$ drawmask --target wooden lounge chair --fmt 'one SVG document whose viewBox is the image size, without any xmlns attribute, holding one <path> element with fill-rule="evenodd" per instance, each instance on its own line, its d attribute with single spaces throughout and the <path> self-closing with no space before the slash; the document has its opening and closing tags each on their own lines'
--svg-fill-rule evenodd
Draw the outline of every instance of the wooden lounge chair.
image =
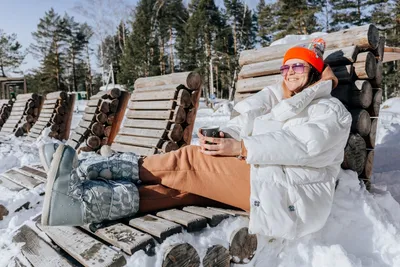
<svg viewBox="0 0 400 267">
<path fill-rule="evenodd" d="M 11 112 L 9 116 L 3 125 L 0 131 L 0 142 L 4 141 L 9 139 L 12 134 L 18 137 L 23 135 L 29 131 L 33 124 L 37 119 L 40 113 L 41 108 L 43 103 L 43 97 L 35 93 L 29 94 L 21 94 L 16 97 L 16 100 L 13 104 Z"/>
<path fill-rule="evenodd" d="M 189 232 L 198 231 L 208 226 L 214 227 L 227 218 L 233 216 L 249 216 L 246 212 L 225 209 L 194 207 L 186 207 L 182 209 L 175 209 L 158 212 L 107 224 L 81 227 L 45 227 L 38 225 L 36 231 L 43 231 L 60 247 L 73 258 L 84 266 L 123 266 L 126 262 L 124 255 L 131 255 L 139 250 L 143 250 L 147 253 L 151 254 L 156 243 L 162 242 L 168 237 L 185 229 Z M 196 74 L 185 73 L 180 75 L 178 81 L 171 75 L 141 79 L 137 82 L 152 82 L 150 93 L 140 87 L 131 96 L 125 121 L 111 147 L 118 151 L 134 151 L 142 155 L 148 155 L 156 153 L 164 153 L 169 148 L 175 149 L 181 145 L 190 144 L 192 130 L 198 105 L 201 82 L 196 82 L 197 86 L 193 86 L 189 78 L 197 79 L 201 78 Z M 209 248 L 205 257 L 201 260 L 195 249 L 188 243 L 177 244 L 166 251 L 164 257 L 163 266 L 185 266 L 190 262 L 191 266 L 199 266 L 202 260 L 204 266 L 229 266 L 231 259 L 237 262 L 243 262 L 253 256 L 256 249 L 257 243 L 255 236 L 249 236 L 246 229 L 240 229 L 233 234 L 230 251 L 221 245 L 216 245 Z M 52 248 L 29 227 L 23 227 L 13 240 L 27 242 L 22 249 L 23 254 L 35 267 L 54 259 L 67 265 L 65 258 Z M 19 186 L 14 190 L 19 190 L 23 187 L 32 188 L 43 182 L 44 171 L 39 165 L 11 170 L 14 172 L 3 175 L 7 180 L 7 186 Z M 35 254 L 29 253 L 32 239 L 44 250 L 49 251 L 50 258 L 40 252 Z M 139 146 L 136 141 L 124 141 L 124 138 L 143 140 L 145 134 L 148 139 L 153 138 L 153 142 L 148 141 Z M 121 253 L 108 248 L 109 244 L 121 249 Z M 242 246 L 250 247 L 251 253 L 243 253 Z M 152 111 L 156 119 L 150 122 Z M 93 247 L 99 248 L 91 253 L 85 253 L 91 251 Z M 21 173 L 28 177 L 21 178 Z M 66 235 L 74 238 L 65 239 Z M 180 130 L 178 124 L 183 124 Z M 137 120 L 143 123 L 138 125 Z M 185 130 L 189 133 L 184 135 Z M 92 235 L 96 236 L 95 240 Z"/>
<path fill-rule="evenodd" d="M 70 130 L 71 120 L 72 122 L 73 109 L 75 101 L 75 94 L 67 93 L 63 91 L 60 91 L 47 94 L 42 109 L 41 109 L 39 117 L 30 130 L 28 135 L 26 139 L 28 141 L 36 141 L 42 132 L 46 127 L 50 127 L 49 137 L 52 137 L 60 140 L 64 140 L 68 139 Z"/>
</svg>

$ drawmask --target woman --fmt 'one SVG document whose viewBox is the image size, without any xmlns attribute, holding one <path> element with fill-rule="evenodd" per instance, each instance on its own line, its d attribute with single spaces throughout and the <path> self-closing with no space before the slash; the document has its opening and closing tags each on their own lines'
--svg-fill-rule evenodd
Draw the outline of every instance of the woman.
<svg viewBox="0 0 400 267">
<path fill-rule="evenodd" d="M 241 114 L 230 121 L 220 133 L 220 138 L 205 137 L 199 132 L 200 146 L 189 146 L 166 154 L 147 157 L 139 164 L 136 156 L 132 153 L 116 154 L 108 158 L 97 156 L 76 163 L 74 150 L 66 145 L 58 147 L 53 159 L 54 146 L 45 146 L 41 152 L 44 166 L 51 164 L 46 191 L 42 220 L 44 225 L 79 225 L 90 222 L 97 222 L 131 216 L 138 212 L 146 212 L 186 205 L 217 205 L 221 203 L 250 211 L 249 232 L 269 236 L 293 239 L 319 230 L 324 224 L 331 210 L 334 189 L 351 123 L 351 116 L 337 99 L 329 95 L 337 80 L 328 66 L 324 69 L 322 57 L 324 46 L 323 40 L 318 39 L 309 47 L 296 47 L 289 49 L 285 55 L 281 71 L 283 82 L 267 88 L 237 104 L 234 108 Z"/>
</svg>

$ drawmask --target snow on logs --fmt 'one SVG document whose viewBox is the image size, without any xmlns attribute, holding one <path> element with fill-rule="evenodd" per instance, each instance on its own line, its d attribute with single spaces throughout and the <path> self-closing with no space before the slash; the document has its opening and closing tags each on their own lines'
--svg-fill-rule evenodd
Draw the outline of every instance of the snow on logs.
<svg viewBox="0 0 400 267">
<path fill-rule="evenodd" d="M 124 111 L 129 97 L 129 93 L 123 90 L 117 88 L 113 88 L 106 91 L 101 91 L 91 97 L 87 104 L 84 115 L 83 115 L 82 119 L 71 135 L 67 143 L 69 145 L 80 151 L 90 152 L 91 151 L 97 151 L 104 145 L 110 145 L 117 132 L 124 115 Z"/>
<path fill-rule="evenodd" d="M 178 149 L 190 143 L 200 95 L 200 88 L 202 84 L 201 76 L 195 72 L 185 72 L 145 78 L 140 78 L 136 80 L 134 85 L 135 89 L 131 96 L 126 114 L 126 119 L 112 145 L 113 150 L 124 152 L 134 152 L 140 155 L 149 155 L 157 153 L 164 153 Z"/>
<path fill-rule="evenodd" d="M 70 130 L 70 124 L 72 119 L 74 100 L 75 102 L 75 94 L 70 94 L 64 91 L 55 91 L 57 92 L 48 93 L 41 109 L 40 114 L 36 122 L 30 130 L 27 138 L 33 141 L 37 139 L 46 127 L 51 128 L 47 136 L 60 140 L 64 140 L 68 138 Z"/>
<path fill-rule="evenodd" d="M 13 103 L 15 103 L 11 100 L 0 100 L 0 130 L 10 115 Z"/>
<path fill-rule="evenodd" d="M 11 111 L 8 118 L 4 122 L 2 126 L 1 131 L 3 133 L 9 134 L 13 133 L 18 137 L 23 135 L 29 131 L 34 123 L 37 121 L 40 111 L 41 106 L 43 101 L 43 97 L 35 93 L 29 93 L 27 94 L 21 94 L 17 95 L 16 100 L 13 104 Z"/>
<path fill-rule="evenodd" d="M 361 177 L 369 179 L 372 171 L 363 171 L 366 163 L 374 159 L 369 152 L 369 161 L 366 161 L 367 150 L 374 149 L 376 129 L 376 118 L 379 114 L 379 110 L 382 99 L 382 92 L 381 88 L 383 66 L 382 62 L 384 50 L 385 38 L 379 35 L 378 29 L 374 25 L 370 24 L 364 26 L 352 28 L 322 36 L 326 42 L 326 50 L 324 54 L 324 62 L 329 64 L 339 81 L 338 86 L 332 91 L 332 95 L 340 100 L 350 112 L 353 120 L 349 142 L 345 151 L 345 161 L 341 167 L 357 171 Z M 243 51 L 240 55 L 239 63 L 242 68 L 239 72 L 235 98 L 237 102 L 261 90 L 266 87 L 282 80 L 279 69 L 282 63 L 285 52 L 293 46 L 310 43 L 311 39 L 295 43 L 266 47 Z M 364 150 L 363 154 L 355 149 L 349 149 L 349 146 L 356 146 L 361 145 L 358 149 Z M 350 143 L 355 137 L 361 141 Z"/>
</svg>

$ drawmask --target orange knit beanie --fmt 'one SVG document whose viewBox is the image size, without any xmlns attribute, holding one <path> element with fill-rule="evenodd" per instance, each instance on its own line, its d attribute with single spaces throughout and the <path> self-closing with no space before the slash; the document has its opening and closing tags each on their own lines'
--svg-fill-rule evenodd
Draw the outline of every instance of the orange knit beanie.
<svg viewBox="0 0 400 267">
<path fill-rule="evenodd" d="M 315 68 L 318 72 L 322 73 L 324 65 L 323 55 L 325 48 L 325 41 L 321 38 L 314 38 L 311 43 L 307 45 L 297 46 L 289 49 L 286 53 L 283 60 L 283 64 L 290 59 L 301 59 L 307 62 Z"/>
</svg>

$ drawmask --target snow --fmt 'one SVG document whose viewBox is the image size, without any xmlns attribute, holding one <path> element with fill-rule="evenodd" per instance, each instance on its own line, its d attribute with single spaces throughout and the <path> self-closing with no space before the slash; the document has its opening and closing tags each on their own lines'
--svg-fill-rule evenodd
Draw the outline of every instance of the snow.
<svg viewBox="0 0 400 267">
<path fill-rule="evenodd" d="M 320 32 L 316 32 L 309 35 L 287 35 L 283 38 L 277 40 L 273 42 L 272 42 L 270 46 L 273 46 L 287 44 L 295 44 L 301 41 L 308 40 L 312 38 L 321 37 L 327 34 L 328 33 Z"/>
<path fill-rule="evenodd" d="M 258 236 L 258 248 L 255 256 L 246 266 L 275 266 L 288 267 L 297 266 L 327 267 L 331 266 L 350 267 L 400 266 L 400 169 L 399 165 L 400 147 L 400 98 L 393 98 L 383 103 L 378 123 L 377 140 L 375 155 L 373 183 L 370 193 L 359 182 L 356 173 L 348 170 L 340 172 L 340 183 L 335 194 L 332 211 L 324 227 L 318 232 L 293 241 L 277 240 Z M 10 214 L 0 221 L 0 266 L 13 266 L 12 259 L 20 253 L 21 244 L 12 244 L 12 236 L 23 223 L 33 224 L 30 220 L 40 213 L 43 198 L 40 194 L 43 190 L 43 186 L 30 190 L 24 190 L 18 193 L 11 192 L 0 186 L 0 203 L 9 208 Z M 186 241 L 193 246 L 202 258 L 210 245 L 220 244 L 228 248 L 231 233 L 235 230 L 248 225 L 248 218 L 229 218 L 216 227 L 208 228 L 199 233 L 183 233 L 174 235 L 156 247 L 156 256 L 151 257 L 140 251 L 127 258 L 128 266 L 148 267 L 161 266 L 162 255 L 171 245 Z M 38 142 L 27 146 L 21 139 L 15 138 L 7 144 L 0 144 L 0 173 L 14 167 L 32 163 L 38 163 L 37 147 L 42 143 L 56 141 L 49 138 L 42 137 Z M 215 110 L 207 108 L 204 104 L 200 105 L 194 128 L 192 144 L 198 144 L 196 133 L 201 126 L 208 125 L 224 126 L 229 119 L 233 104 L 226 101 L 215 102 Z M 77 125 L 84 109 L 85 102 L 79 102 L 78 112 L 74 114 L 73 127 Z M 24 208 L 17 212 L 14 211 L 28 201 L 30 202 L 28 210 Z"/>
</svg>

